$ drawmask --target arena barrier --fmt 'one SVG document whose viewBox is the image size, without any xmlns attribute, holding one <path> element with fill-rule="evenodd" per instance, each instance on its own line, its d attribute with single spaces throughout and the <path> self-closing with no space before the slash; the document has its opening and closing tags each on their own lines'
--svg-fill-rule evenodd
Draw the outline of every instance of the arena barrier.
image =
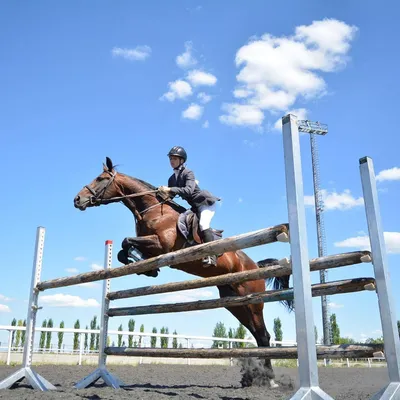
<svg viewBox="0 0 400 400">
<path fill-rule="evenodd" d="M 103 288 L 98 367 L 94 372 L 77 383 L 75 388 L 84 388 L 101 378 L 110 386 L 118 388 L 125 384 L 108 372 L 106 366 L 106 355 L 173 357 L 214 358 L 266 357 L 273 358 L 298 358 L 300 387 L 291 399 L 332 399 L 319 386 L 317 358 L 372 357 L 374 353 L 384 350 L 388 368 L 390 383 L 375 395 L 373 399 L 396 399 L 400 394 L 400 373 L 399 340 L 391 291 L 372 160 L 367 157 L 360 159 L 360 171 L 371 246 L 371 251 L 346 253 L 309 260 L 308 255 L 299 137 L 296 117 L 290 114 L 282 118 L 288 211 L 289 223 L 201 245 L 115 268 L 111 268 L 112 252 L 112 241 L 106 241 L 104 270 L 40 282 L 45 231 L 43 227 L 38 228 L 29 302 L 23 362 L 23 367 L 0 383 L 0 389 L 8 388 L 25 377 L 36 390 L 56 390 L 54 386 L 31 368 L 34 333 L 39 293 L 44 290 L 103 280 Z M 297 347 L 241 349 L 171 349 L 125 348 L 106 347 L 109 317 L 167 312 L 177 312 L 283 300 L 294 299 L 296 304 L 295 310 Z M 291 259 L 282 259 L 279 264 L 253 271 L 228 274 L 216 277 L 162 285 L 110 292 L 110 279 L 195 260 L 211 254 L 217 254 L 274 242 L 290 242 Z M 377 290 L 384 341 L 384 345 L 350 345 L 316 346 L 314 338 L 314 325 L 311 298 L 317 296 L 356 292 L 363 290 Z M 116 308 L 110 308 L 110 301 L 125 298 L 204 287 L 289 274 L 293 273 L 293 288 L 221 299 L 185 303 Z M 309 272 L 373 261 L 375 278 L 361 278 L 311 285 Z"/>
</svg>

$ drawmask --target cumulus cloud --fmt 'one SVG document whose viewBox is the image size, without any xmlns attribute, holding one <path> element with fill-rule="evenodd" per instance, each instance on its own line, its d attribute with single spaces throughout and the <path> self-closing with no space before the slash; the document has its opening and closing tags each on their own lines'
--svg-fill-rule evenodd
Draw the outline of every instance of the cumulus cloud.
<svg viewBox="0 0 400 400">
<path fill-rule="evenodd" d="M 352 237 L 346 239 L 342 241 L 336 242 L 334 243 L 335 247 L 344 248 L 354 248 L 362 250 L 371 250 L 369 236 L 358 236 Z M 385 246 L 388 253 L 396 254 L 400 254 L 400 232 L 384 232 L 384 236 Z"/>
<path fill-rule="evenodd" d="M 11 308 L 10 310 L 9 306 L 2 304 L 0 304 L 0 313 L 7 313 L 11 312 Z"/>
<path fill-rule="evenodd" d="M 351 194 L 350 190 L 346 189 L 342 193 L 338 193 L 334 191 L 330 193 L 325 189 L 323 189 L 320 191 L 325 210 L 348 210 L 355 207 L 364 205 L 364 201 L 362 197 L 356 198 Z M 314 196 L 310 195 L 304 196 L 304 202 L 305 206 L 309 206 L 314 207 Z"/>
<path fill-rule="evenodd" d="M 247 119 L 238 117 L 237 110 L 244 110 L 239 106 L 248 106 L 262 114 L 266 111 L 283 115 L 287 113 L 299 99 L 308 100 L 324 95 L 327 91 L 326 83 L 320 74 L 339 70 L 346 65 L 351 42 L 354 38 L 357 28 L 335 19 L 326 19 L 318 21 L 314 21 L 311 25 L 296 27 L 294 35 L 275 37 L 268 33 L 256 39 L 252 39 L 237 51 L 235 59 L 236 67 L 241 68 L 237 76 L 237 86 L 232 93 L 237 101 L 228 106 L 224 105 L 225 114 L 220 118 L 221 122 L 231 125 L 260 125 L 263 121 L 262 117 Z"/>
<path fill-rule="evenodd" d="M 12 299 L 8 297 L 1 294 L 0 295 L 0 301 L 4 301 L 7 302 L 12 300 Z"/>
<path fill-rule="evenodd" d="M 94 271 L 96 271 L 104 269 L 105 268 L 101 265 L 94 263 L 91 264 L 91 269 Z"/>
<path fill-rule="evenodd" d="M 383 182 L 384 181 L 389 181 L 400 180 L 400 168 L 396 167 L 394 167 L 390 169 L 383 170 L 376 176 L 376 180 L 379 181 Z"/>
<path fill-rule="evenodd" d="M 92 307 L 97 307 L 101 305 L 94 299 L 82 299 L 81 297 L 77 296 L 62 294 L 56 294 L 54 295 L 47 295 L 41 296 L 40 301 L 41 303 L 50 307 L 81 307 L 85 308 Z"/>
<path fill-rule="evenodd" d="M 197 64 L 197 60 L 196 59 L 192 54 L 192 42 L 188 41 L 189 42 L 185 42 L 185 49 L 184 53 L 181 54 L 176 57 L 176 63 L 179 67 L 184 68 L 188 68 L 193 66 Z"/>
<path fill-rule="evenodd" d="M 209 95 L 203 92 L 200 92 L 197 96 L 200 101 L 204 104 L 205 104 L 211 101 L 212 97 Z"/>
<path fill-rule="evenodd" d="M 82 256 L 78 256 L 74 258 L 74 261 L 86 261 L 86 258 Z"/>
<path fill-rule="evenodd" d="M 133 61 L 142 61 L 146 59 L 150 56 L 151 52 L 151 48 L 146 45 L 142 45 L 144 46 L 138 46 L 134 48 L 126 48 L 114 47 L 112 50 L 112 55 L 115 57 L 121 57 L 128 60 Z"/>
<path fill-rule="evenodd" d="M 203 123 L 202 127 L 206 129 L 209 128 L 209 121 L 207 120 Z"/>
<path fill-rule="evenodd" d="M 80 271 L 76 268 L 66 268 L 65 271 L 69 273 L 76 274 Z"/>
<path fill-rule="evenodd" d="M 190 119 L 197 120 L 200 118 L 203 112 L 203 107 L 197 104 L 193 103 L 189 105 L 187 109 L 182 112 L 182 117 L 186 119 Z"/>
<path fill-rule="evenodd" d="M 301 108 L 297 109 L 293 109 L 286 112 L 285 111 L 285 115 L 289 114 L 289 113 L 294 115 L 296 116 L 298 120 L 304 120 L 308 119 L 308 111 L 304 108 Z M 281 118 L 277 120 L 274 125 L 274 129 L 277 130 L 282 131 L 282 120 Z M 301 132 L 299 133 L 301 134 L 305 134 L 307 133 Z"/>
<path fill-rule="evenodd" d="M 194 86 L 213 86 L 217 83 L 217 79 L 213 74 L 205 72 L 201 70 L 193 70 L 188 73 L 187 78 L 192 84 Z"/>
<path fill-rule="evenodd" d="M 160 303 L 181 302 L 194 301 L 208 299 L 213 297 L 213 292 L 209 290 L 203 289 L 198 289 L 194 290 L 186 290 L 164 295 L 159 299 Z"/>
<path fill-rule="evenodd" d="M 191 85 L 187 82 L 183 80 L 177 80 L 169 83 L 169 91 L 162 96 L 161 99 L 165 99 L 172 102 L 176 99 L 184 99 L 192 95 L 192 89 Z"/>
<path fill-rule="evenodd" d="M 220 121 L 228 125 L 251 126 L 260 126 L 264 119 L 264 113 L 258 108 L 254 106 L 246 104 L 225 104 L 221 107 L 226 113 L 225 115 L 221 115 L 219 118 Z"/>
</svg>

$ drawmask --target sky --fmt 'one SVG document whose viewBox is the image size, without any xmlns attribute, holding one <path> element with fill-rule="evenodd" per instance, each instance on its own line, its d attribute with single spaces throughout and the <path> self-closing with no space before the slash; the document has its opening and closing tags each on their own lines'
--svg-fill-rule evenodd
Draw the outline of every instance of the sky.
<svg viewBox="0 0 400 400">
<path fill-rule="evenodd" d="M 0 263 L 0 325 L 8 325 L 13 318 L 25 320 L 37 226 L 46 227 L 42 280 L 46 280 L 95 270 L 102 267 L 106 239 L 114 242 L 113 266 L 120 266 L 115 256 L 124 237 L 135 236 L 133 216 L 121 203 L 80 211 L 73 207 L 73 197 L 99 174 L 108 155 L 121 172 L 147 181 L 156 186 L 165 185 L 172 172 L 166 154 L 173 145 L 183 146 L 188 154 L 187 166 L 193 170 L 201 187 L 222 198 L 211 224 L 227 237 L 288 222 L 280 119 L 287 114 L 328 124 L 329 134 L 318 138 L 321 187 L 325 206 L 324 217 L 328 255 L 370 248 L 359 171 L 359 159 L 369 155 L 374 163 L 397 320 L 400 319 L 400 299 L 395 287 L 400 283 L 400 272 L 395 268 L 400 259 L 400 218 L 397 210 L 400 191 L 399 137 L 394 130 L 398 105 L 400 59 L 395 50 L 400 32 L 395 1 L 383 8 L 381 2 L 366 1 L 248 2 L 236 0 L 225 2 L 184 0 L 171 2 L 136 2 L 74 1 L 2 2 L 0 13 L 0 133 L 3 168 L 0 199 L 2 256 Z M 84 328 L 95 315 L 100 316 L 101 282 L 52 290 L 41 294 L 37 325 L 50 318 L 71 328 L 78 318 Z M 376 292 L 329 296 L 330 312 L 336 314 L 341 333 L 358 341 L 382 335 Z M 217 322 L 236 329 L 238 322 L 226 309 L 134 317 L 137 328 L 144 323 L 146 333 L 164 326 L 180 334 L 211 336 Z M 301 143 L 309 257 L 318 257 L 309 137 L 304 133 Z M 130 276 L 111 280 L 111 291 L 196 278 L 191 275 L 164 267 L 156 279 L 143 276 Z M 122 300 L 115 306 L 138 305 L 218 298 L 218 291 L 213 287 L 193 291 Z M 284 340 L 295 340 L 295 318 L 280 303 L 265 304 L 264 317 L 273 337 L 273 318 L 281 318 Z M 289 244 L 275 243 L 244 250 L 255 260 L 290 257 Z M 329 270 L 327 281 L 374 276 L 371 263 Z M 322 332 L 320 298 L 313 298 L 313 312 L 320 339 Z M 127 328 L 129 316 L 110 319 L 110 329 Z M 319 282 L 319 273 L 311 273 L 312 284 Z M 0 330 L 0 342 L 7 341 L 7 334 Z"/>
</svg>

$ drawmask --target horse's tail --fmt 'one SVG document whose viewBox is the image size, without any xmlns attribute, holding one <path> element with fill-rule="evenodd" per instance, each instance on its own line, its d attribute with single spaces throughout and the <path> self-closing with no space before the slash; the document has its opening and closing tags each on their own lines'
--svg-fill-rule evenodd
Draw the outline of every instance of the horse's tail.
<svg viewBox="0 0 400 400">
<path fill-rule="evenodd" d="M 272 290 L 278 290 L 289 289 L 289 285 L 290 275 L 284 275 L 286 276 L 272 277 L 266 278 L 266 282 L 267 286 L 272 286 Z M 279 264 L 279 259 L 269 258 L 267 259 L 261 260 L 256 263 L 261 268 Z M 292 300 L 283 300 L 279 302 L 284 305 L 289 311 L 293 311 L 294 305 L 293 298 Z"/>
</svg>

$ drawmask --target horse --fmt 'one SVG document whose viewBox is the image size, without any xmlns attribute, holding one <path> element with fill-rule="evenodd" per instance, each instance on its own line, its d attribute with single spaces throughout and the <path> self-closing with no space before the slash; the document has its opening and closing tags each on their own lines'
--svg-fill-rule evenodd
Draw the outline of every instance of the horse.
<svg viewBox="0 0 400 400">
<path fill-rule="evenodd" d="M 122 242 L 121 249 L 118 254 L 118 260 L 124 264 L 130 263 L 131 249 L 139 250 L 145 259 L 174 251 L 202 242 L 197 230 L 193 228 L 190 242 L 178 227 L 178 220 L 186 213 L 195 217 L 195 213 L 176 203 L 170 197 L 160 194 L 156 187 L 144 181 L 116 171 L 111 159 L 106 156 L 106 162 L 103 166 L 103 172 L 81 190 L 74 198 L 74 207 L 82 211 L 90 207 L 113 203 L 121 202 L 133 213 L 137 237 L 126 237 Z M 205 278 L 229 273 L 252 270 L 279 263 L 277 259 L 265 259 L 256 263 L 242 251 L 238 250 L 217 255 L 217 266 L 205 267 L 201 260 L 179 264 L 169 267 L 197 276 Z M 270 347 L 270 335 L 265 324 L 263 314 L 264 303 L 253 304 L 226 308 L 242 325 L 246 327 L 255 339 L 258 347 Z M 265 291 L 266 281 L 261 279 L 234 284 L 217 286 L 221 298 L 229 296 L 243 296 L 253 293 Z M 274 382 L 275 374 L 272 366 L 271 359 L 265 359 L 262 365 L 262 380 L 272 388 L 279 386 Z M 253 378 L 250 373 L 244 373 L 242 380 L 242 386 L 251 386 Z M 157 277 L 159 269 L 143 273 L 149 276 Z M 282 285 L 282 278 L 276 281 L 269 280 L 277 287 Z M 223 231 L 214 229 L 216 238 L 221 237 Z"/>
</svg>

